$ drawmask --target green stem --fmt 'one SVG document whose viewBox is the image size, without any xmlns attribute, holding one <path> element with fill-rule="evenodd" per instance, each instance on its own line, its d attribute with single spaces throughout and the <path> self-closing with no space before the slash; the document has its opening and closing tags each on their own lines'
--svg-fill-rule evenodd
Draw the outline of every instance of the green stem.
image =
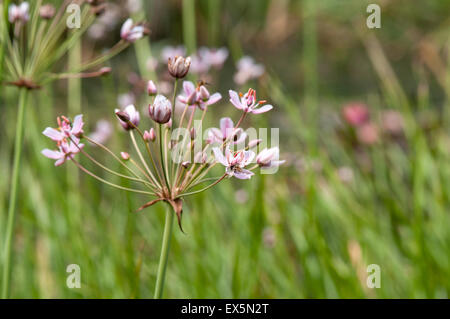
<svg viewBox="0 0 450 319">
<path fill-rule="evenodd" d="M 175 213 L 173 212 L 171 208 L 168 208 L 166 212 L 165 224 L 162 244 L 160 257 L 157 275 L 155 290 L 154 295 L 154 299 L 160 299 L 162 296 L 164 285 L 165 275 L 167 266 L 168 256 L 170 248 L 170 243 L 172 234 L 173 222 Z"/>
<path fill-rule="evenodd" d="M 185 45 L 187 49 L 187 55 L 194 53 L 196 49 L 196 27 L 195 4 L 195 0 L 183 0 L 182 5 L 182 10 L 183 32 L 183 36 Z"/>
<path fill-rule="evenodd" d="M 24 118 L 28 92 L 25 88 L 21 88 L 19 95 L 19 107 L 17 119 L 14 149 L 14 160 L 11 184 L 11 191 L 9 201 L 8 216 L 6 232 L 6 236 L 4 250 L 2 282 L 2 291 L 1 295 L 3 299 L 8 298 L 9 294 L 10 273 L 11 259 L 12 241 L 16 208 L 17 194 L 19 178 L 20 168 L 24 129 Z"/>
</svg>

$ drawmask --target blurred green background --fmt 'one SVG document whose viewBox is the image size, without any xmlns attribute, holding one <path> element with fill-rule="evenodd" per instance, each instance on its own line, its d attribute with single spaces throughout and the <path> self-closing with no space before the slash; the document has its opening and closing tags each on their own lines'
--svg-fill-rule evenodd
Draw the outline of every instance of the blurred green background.
<svg viewBox="0 0 450 319">
<path fill-rule="evenodd" d="M 66 114 L 72 117 L 81 110 L 85 116 L 87 132 L 94 131 L 97 119 L 107 119 L 117 128 L 113 112 L 120 95 L 136 89 L 134 78 L 157 79 L 147 64 L 151 56 L 158 57 L 166 45 L 185 45 L 190 54 L 201 46 L 229 48 L 230 55 L 222 70 L 211 79 L 211 91 L 220 91 L 225 98 L 207 115 L 207 124 L 217 127 L 220 116 L 228 115 L 237 120 L 238 113 L 228 101 L 228 89 L 256 88 L 259 98 L 268 100 L 276 109 L 246 122 L 245 126 L 280 128 L 280 156 L 288 162 L 274 175 L 257 175 L 249 181 L 228 180 L 211 190 L 186 200 L 183 220 L 184 234 L 175 228 L 169 260 L 164 297 L 169 298 L 449 298 L 450 288 L 450 2 L 445 0 L 412 1 L 310 0 L 153 0 L 143 2 L 144 9 L 129 13 L 126 1 L 115 1 L 121 8 L 117 24 L 99 38 L 85 37 L 79 52 L 84 59 L 118 41 L 120 25 L 128 15 L 148 20 L 151 35 L 111 60 L 112 75 L 104 78 L 82 80 L 81 89 L 76 84 L 60 81 L 33 93 L 28 110 L 18 209 L 14 237 L 11 296 L 17 298 L 150 298 L 153 294 L 164 220 L 164 205 L 158 204 L 136 215 L 134 211 L 147 201 L 145 197 L 117 191 L 77 172 L 72 165 L 57 168 L 39 152 L 50 144 L 41 133 L 46 126 L 54 126 L 56 115 Z M 17 89 L 1 85 L 0 175 L 0 247 L 3 247 L 17 104 Z M 348 102 L 366 103 L 377 134 L 375 141 L 368 143 L 342 118 L 342 109 Z M 263 76 L 237 88 L 233 81 L 237 59 L 248 54 L 267 69 Z M 366 8 L 370 2 L 381 6 L 381 29 L 368 29 Z M 81 269 L 81 289 L 68 289 L 66 266 L 77 263 Z M 366 286 L 367 267 L 375 263 L 381 268 L 381 288 L 371 289 Z M 108 145 L 117 152 L 129 149 L 128 137 L 116 128 Z M 385 110 L 394 110 L 402 116 L 401 128 L 393 134 L 386 126 Z M 115 163 L 92 147 L 91 152 L 114 168 Z M 138 95 L 137 106 L 144 107 L 148 102 L 144 94 Z M 76 52 L 66 63 L 77 63 Z"/>
</svg>

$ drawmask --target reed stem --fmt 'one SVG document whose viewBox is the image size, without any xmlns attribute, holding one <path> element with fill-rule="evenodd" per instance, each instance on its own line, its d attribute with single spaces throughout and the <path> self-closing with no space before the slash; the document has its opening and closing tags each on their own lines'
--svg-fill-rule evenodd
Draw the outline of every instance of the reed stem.
<svg viewBox="0 0 450 319">
<path fill-rule="evenodd" d="M 7 221 L 5 242 L 4 249 L 2 277 L 2 289 L 1 293 L 2 299 L 9 298 L 11 257 L 12 253 L 12 244 L 15 216 L 16 210 L 17 194 L 19 179 L 20 167 L 23 143 L 25 109 L 27 101 L 28 92 L 26 88 L 21 88 L 19 92 L 19 102 L 15 137 L 13 169 L 11 183 L 11 191 L 9 199 L 8 217 Z"/>
</svg>

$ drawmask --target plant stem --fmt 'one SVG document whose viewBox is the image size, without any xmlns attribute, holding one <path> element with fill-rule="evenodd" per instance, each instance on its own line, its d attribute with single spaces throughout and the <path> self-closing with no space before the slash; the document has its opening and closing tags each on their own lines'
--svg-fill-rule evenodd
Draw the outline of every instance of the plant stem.
<svg viewBox="0 0 450 319">
<path fill-rule="evenodd" d="M 18 187 L 20 167 L 24 129 L 24 118 L 28 92 L 26 88 L 21 88 L 19 92 L 19 106 L 16 127 L 14 150 L 14 159 L 11 183 L 11 191 L 9 199 L 8 217 L 4 250 L 3 262 L 2 289 L 1 295 L 3 299 L 8 298 L 9 294 L 10 269 L 11 263 L 12 238 L 13 234 Z"/>
<path fill-rule="evenodd" d="M 196 49 L 196 27 L 195 4 L 195 0 L 183 0 L 182 5 L 182 11 L 183 31 L 183 35 L 185 46 L 186 46 L 188 55 L 194 53 Z"/>
<path fill-rule="evenodd" d="M 165 275 L 167 266 L 168 256 L 170 248 L 170 243 L 172 234 L 173 222 L 175 214 L 169 206 L 166 212 L 165 224 L 162 244 L 160 257 L 157 275 L 157 277 L 154 295 L 154 299 L 161 299 L 164 286 Z"/>
</svg>

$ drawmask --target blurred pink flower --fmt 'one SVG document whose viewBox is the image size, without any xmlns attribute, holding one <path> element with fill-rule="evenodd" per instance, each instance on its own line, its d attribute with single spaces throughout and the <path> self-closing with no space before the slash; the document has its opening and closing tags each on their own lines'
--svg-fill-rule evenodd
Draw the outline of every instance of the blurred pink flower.
<svg viewBox="0 0 450 319">
<path fill-rule="evenodd" d="M 349 125 L 357 127 L 362 125 L 368 122 L 370 118 L 369 112 L 367 107 L 365 104 L 357 102 L 353 102 L 355 103 L 350 103 L 344 106 L 342 113 L 344 119 Z"/>
<path fill-rule="evenodd" d="M 358 127 L 357 131 L 357 135 L 358 139 L 362 144 L 371 145 L 379 141 L 379 135 L 378 128 L 375 124 L 371 123 L 367 123 L 360 126 Z"/>
<path fill-rule="evenodd" d="M 228 57 L 229 53 L 227 49 L 223 47 L 224 48 L 200 48 L 199 53 L 206 60 L 209 65 L 215 68 L 219 68 L 222 67 Z"/>
<path fill-rule="evenodd" d="M 256 114 L 264 113 L 269 111 L 274 107 L 271 105 L 260 106 L 267 102 L 265 101 L 256 101 L 256 91 L 250 88 L 245 95 L 239 94 L 233 90 L 229 90 L 230 102 L 237 108 L 247 113 L 251 113 Z"/>
<path fill-rule="evenodd" d="M 243 56 L 237 63 L 237 72 L 234 77 L 234 81 L 239 85 L 242 85 L 252 79 L 257 78 L 263 75 L 265 71 L 264 66 L 260 64 L 256 64 L 252 57 L 247 56 Z"/>
<path fill-rule="evenodd" d="M 106 120 L 99 120 L 96 125 L 95 131 L 90 135 L 90 138 L 96 142 L 100 144 L 103 144 L 108 140 L 112 133 L 113 128 L 110 122 Z"/>
<path fill-rule="evenodd" d="M 122 25 L 121 32 L 121 38 L 126 41 L 131 43 L 142 38 L 144 35 L 144 27 L 140 25 L 135 25 L 133 24 L 133 20 L 130 18 L 125 21 L 126 22 Z"/>
<path fill-rule="evenodd" d="M 177 56 L 183 56 L 186 54 L 186 50 L 184 46 L 180 45 L 180 46 L 173 47 L 175 46 L 167 46 L 162 49 L 161 54 L 162 61 L 165 63 L 167 63 L 169 58 L 173 58 Z"/>
<path fill-rule="evenodd" d="M 119 94 L 117 101 L 120 107 L 124 108 L 129 105 L 135 103 L 136 99 L 133 93 L 125 93 L 120 95 Z"/>
<path fill-rule="evenodd" d="M 402 133 L 404 128 L 404 121 L 401 113 L 398 112 L 393 110 L 388 110 L 383 112 L 381 116 L 382 118 L 382 127 L 384 131 L 388 133 L 393 135 L 397 135 Z"/>
<path fill-rule="evenodd" d="M 11 4 L 8 9 L 8 14 L 9 22 L 12 23 L 19 21 L 25 22 L 29 20 L 30 16 L 29 15 L 29 3 L 27 2 L 23 2 L 19 5 Z"/>
<path fill-rule="evenodd" d="M 239 179 L 249 179 L 255 174 L 249 170 L 245 169 L 246 166 L 251 163 L 255 156 L 255 154 L 253 151 L 249 151 L 241 150 L 234 153 L 227 147 L 225 151 L 225 156 L 222 152 L 217 146 L 213 150 L 216 160 L 224 166 L 226 167 L 226 173 L 229 177 L 233 176 Z"/>
</svg>

